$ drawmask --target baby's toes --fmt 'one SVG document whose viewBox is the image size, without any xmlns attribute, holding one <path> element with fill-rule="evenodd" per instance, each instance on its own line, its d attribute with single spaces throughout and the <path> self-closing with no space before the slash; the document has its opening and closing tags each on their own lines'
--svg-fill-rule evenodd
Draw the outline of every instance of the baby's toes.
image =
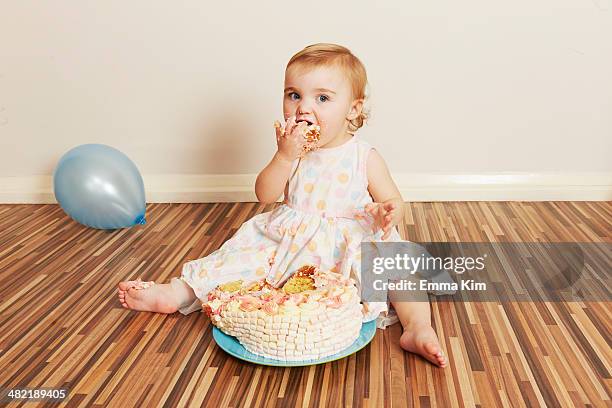
<svg viewBox="0 0 612 408">
<path fill-rule="evenodd" d="M 425 349 L 435 358 L 440 366 L 444 366 L 446 363 L 446 358 L 443 352 L 438 345 L 437 345 L 433 343 L 429 343 L 425 345 Z"/>
<path fill-rule="evenodd" d="M 425 351 L 431 355 L 437 357 L 439 356 L 441 352 L 439 347 L 436 343 L 430 342 L 428 344 L 427 342 L 424 346 Z"/>
<path fill-rule="evenodd" d="M 129 308 L 129 305 L 127 304 L 126 297 L 126 291 L 119 290 L 118 295 L 118 299 L 123 308 Z"/>
<path fill-rule="evenodd" d="M 124 291 L 124 292 L 135 286 L 135 282 L 133 281 L 122 281 L 124 282 L 120 282 L 118 286 L 119 292 Z"/>
<path fill-rule="evenodd" d="M 439 356 L 438 357 L 438 362 L 440 366 L 441 367 L 445 367 L 447 362 L 446 357 L 443 355 Z"/>
<path fill-rule="evenodd" d="M 119 299 L 119 303 L 121 303 L 121 306 L 126 307 L 127 307 L 127 304 L 125 300 L 125 297 L 120 297 Z"/>
</svg>

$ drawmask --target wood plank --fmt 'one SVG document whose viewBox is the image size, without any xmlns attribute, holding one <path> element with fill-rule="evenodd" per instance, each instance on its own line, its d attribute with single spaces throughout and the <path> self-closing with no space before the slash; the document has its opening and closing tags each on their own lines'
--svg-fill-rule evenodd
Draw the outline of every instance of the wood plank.
<svg viewBox="0 0 612 408">
<path fill-rule="evenodd" d="M 0 205 L 0 370 L 4 387 L 70 387 L 69 405 L 88 406 L 385 406 L 426 406 L 449 407 L 480 406 L 610 406 L 612 339 L 610 302 L 456 303 L 432 299 L 432 320 L 450 361 L 447 369 L 439 369 L 399 348 L 400 326 L 378 331 L 373 343 L 349 358 L 318 366 L 285 369 L 252 365 L 224 354 L 214 343 L 210 324 L 202 313 L 163 315 L 127 311 L 118 304 L 115 293 L 118 281 L 139 277 L 162 282 L 178 275 L 184 263 L 216 251 L 247 219 L 275 208 L 277 204 L 243 203 L 213 203 L 205 204 L 148 204 L 146 225 L 115 231 L 89 230 L 69 219 L 57 205 Z M 413 241 L 476 242 L 612 242 L 612 202 L 453 202 L 445 203 L 407 203 L 400 231 L 403 238 Z"/>
</svg>

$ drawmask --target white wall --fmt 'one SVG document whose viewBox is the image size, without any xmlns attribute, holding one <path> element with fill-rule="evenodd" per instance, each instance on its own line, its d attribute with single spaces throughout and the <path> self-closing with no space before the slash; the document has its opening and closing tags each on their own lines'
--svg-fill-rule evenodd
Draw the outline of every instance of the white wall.
<svg viewBox="0 0 612 408">
<path fill-rule="evenodd" d="M 336 42 L 348 46 L 365 63 L 370 79 L 372 120 L 360 133 L 383 153 L 394 176 L 410 183 L 439 175 L 506 175 L 549 177 L 544 183 L 568 187 L 596 185 L 601 198 L 612 198 L 612 5 L 611 0 L 480 1 L 444 2 L 380 1 L 241 2 L 81 1 L 48 2 L 0 0 L 0 189 L 28 201 L 29 183 L 40 184 L 49 196 L 49 178 L 59 157 L 70 148 L 83 143 L 105 143 L 120 149 L 134 160 L 150 185 L 168 177 L 236 175 L 242 180 L 254 176 L 274 153 L 273 121 L 281 117 L 283 74 L 287 60 L 303 46 L 317 42 Z M 450 198 L 462 199 L 460 192 Z"/>
</svg>

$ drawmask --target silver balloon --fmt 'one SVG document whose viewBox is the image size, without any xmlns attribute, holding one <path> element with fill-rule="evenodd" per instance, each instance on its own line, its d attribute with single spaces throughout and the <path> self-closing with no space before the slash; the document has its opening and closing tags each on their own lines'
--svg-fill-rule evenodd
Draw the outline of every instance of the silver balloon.
<svg viewBox="0 0 612 408">
<path fill-rule="evenodd" d="M 100 229 L 114 229 L 128 227 L 138 224 L 145 224 L 145 195 L 143 179 L 134 163 L 124 154 L 118 150 L 109 146 L 100 144 L 86 144 L 75 147 L 63 155 L 54 170 L 53 179 L 55 196 L 62 209 L 71 217 L 78 222 L 87 226 Z"/>
</svg>

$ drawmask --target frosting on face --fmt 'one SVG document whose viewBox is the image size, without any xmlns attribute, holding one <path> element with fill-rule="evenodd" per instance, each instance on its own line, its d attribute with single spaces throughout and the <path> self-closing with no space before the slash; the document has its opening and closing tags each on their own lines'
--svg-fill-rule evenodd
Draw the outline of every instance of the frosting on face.
<svg viewBox="0 0 612 408">
<path fill-rule="evenodd" d="M 306 143 L 303 149 L 305 153 L 310 151 L 315 150 L 319 147 L 318 144 L 320 140 L 320 126 L 312 124 L 308 126 L 305 130 L 304 136 Z"/>
</svg>

